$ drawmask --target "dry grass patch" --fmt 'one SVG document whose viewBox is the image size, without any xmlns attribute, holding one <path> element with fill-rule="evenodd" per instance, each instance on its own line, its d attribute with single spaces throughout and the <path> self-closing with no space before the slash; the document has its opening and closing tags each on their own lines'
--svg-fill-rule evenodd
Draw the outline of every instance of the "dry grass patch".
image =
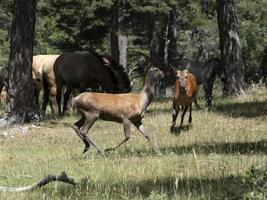
<svg viewBox="0 0 267 200">
<path fill-rule="evenodd" d="M 76 135 L 69 125 L 76 121 L 79 116 L 69 116 L 62 119 L 48 117 L 34 127 L 25 124 L 26 130 L 24 134 L 19 128 L 0 129 L 9 133 L 7 138 L 0 138 L 0 185 L 17 186 L 30 184 L 47 174 L 59 173 L 64 170 L 82 184 L 75 187 L 60 183 L 53 183 L 35 191 L 20 193 L 0 193 L 0 199 L 148 199 L 220 199 L 226 196 L 230 197 L 242 191 L 242 179 L 252 165 L 257 165 L 266 159 L 267 149 L 267 116 L 266 88 L 256 92 L 252 90 L 247 96 L 239 99 L 222 99 L 215 96 L 214 110 L 209 113 L 203 110 L 193 112 L 193 126 L 178 133 L 170 133 L 171 117 L 171 101 L 165 100 L 154 103 L 150 106 L 144 118 L 144 126 L 152 135 L 162 152 L 163 156 L 155 156 L 147 140 L 132 126 L 132 136 L 128 142 L 116 151 L 107 153 L 105 157 L 96 155 L 96 150 L 92 147 L 87 154 L 82 154 L 84 144 Z M 89 134 L 97 143 L 102 148 L 110 147 L 119 142 L 123 137 L 122 125 L 103 121 L 97 121 Z M 204 103 L 202 99 L 201 103 L 202 107 Z M 184 122 L 187 122 L 187 115 Z"/>
</svg>

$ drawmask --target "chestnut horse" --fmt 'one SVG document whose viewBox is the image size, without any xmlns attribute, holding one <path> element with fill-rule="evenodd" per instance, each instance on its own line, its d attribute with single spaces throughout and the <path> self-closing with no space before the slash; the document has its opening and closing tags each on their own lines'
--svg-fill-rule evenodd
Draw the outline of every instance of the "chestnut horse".
<svg viewBox="0 0 267 200">
<path fill-rule="evenodd" d="M 65 84 L 66 90 L 64 97 L 63 116 L 66 111 L 68 99 L 73 90 L 73 89 L 77 89 L 81 92 L 85 92 L 87 88 L 97 88 L 101 87 L 102 91 L 109 93 L 122 93 L 131 91 L 130 82 L 127 70 L 116 62 L 111 58 L 104 57 L 99 55 L 95 53 L 87 52 L 77 52 L 73 53 L 65 53 L 59 56 L 55 62 L 54 67 L 54 71 L 56 79 L 57 91 L 56 97 L 58 106 L 58 114 L 61 115 L 61 97 L 62 89 Z"/>
</svg>

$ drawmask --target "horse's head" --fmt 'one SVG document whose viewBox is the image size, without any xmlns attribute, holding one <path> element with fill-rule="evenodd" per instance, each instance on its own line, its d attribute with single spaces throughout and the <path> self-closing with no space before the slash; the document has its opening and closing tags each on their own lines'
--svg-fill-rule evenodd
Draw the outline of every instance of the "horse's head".
<svg viewBox="0 0 267 200">
<path fill-rule="evenodd" d="M 102 58 L 104 64 L 109 70 L 113 77 L 115 85 L 117 86 L 115 92 L 122 93 L 126 93 L 131 91 L 131 87 L 130 80 L 128 73 L 127 68 L 123 66 L 116 62 L 113 58 L 109 56 L 108 58 L 107 56 Z"/>
</svg>

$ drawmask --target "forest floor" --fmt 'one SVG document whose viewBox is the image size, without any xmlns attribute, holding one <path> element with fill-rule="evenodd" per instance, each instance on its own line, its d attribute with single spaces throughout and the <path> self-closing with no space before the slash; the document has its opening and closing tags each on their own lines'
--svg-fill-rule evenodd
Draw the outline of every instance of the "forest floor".
<svg viewBox="0 0 267 200">
<path fill-rule="evenodd" d="M 240 196 L 247 189 L 241 184 L 252 166 L 260 165 L 267 160 L 267 88 L 254 86 L 247 91 L 247 95 L 239 98 L 222 98 L 220 94 L 215 94 L 213 112 L 206 112 L 204 108 L 204 100 L 200 99 L 201 110 L 197 111 L 193 108 L 193 126 L 187 126 L 188 113 L 185 118 L 185 128 L 175 133 L 170 132 L 172 109 L 172 100 L 158 100 L 150 105 L 143 119 L 144 126 L 150 132 L 162 153 L 162 156 L 155 155 L 147 141 L 132 125 L 131 130 L 131 139 L 114 152 L 108 152 L 104 156 L 98 155 L 93 146 L 86 154 L 82 153 L 84 146 L 82 142 L 70 127 L 79 117 L 78 113 L 60 119 L 49 115 L 45 117 L 43 121 L 35 125 L 28 124 L 21 126 L 9 128 L 0 128 L 0 186 L 21 186 L 30 185 L 46 175 L 60 173 L 64 171 L 78 182 L 77 186 L 68 185 L 64 183 L 54 182 L 34 191 L 17 193 L 0 193 L 0 199 L 73 199 L 188 199 L 231 199 Z M 123 129 L 121 124 L 98 120 L 88 133 L 102 149 L 113 146 L 123 139 Z M 177 117 L 177 125 L 180 121 L 180 117 Z"/>
</svg>

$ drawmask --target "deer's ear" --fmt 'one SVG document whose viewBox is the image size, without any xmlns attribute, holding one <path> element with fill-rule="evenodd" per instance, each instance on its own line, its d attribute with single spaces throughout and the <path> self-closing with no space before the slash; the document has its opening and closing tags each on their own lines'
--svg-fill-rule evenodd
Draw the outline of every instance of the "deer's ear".
<svg viewBox="0 0 267 200">
<path fill-rule="evenodd" d="M 179 71 L 178 69 L 176 72 L 176 77 L 180 77 L 181 73 L 180 69 Z"/>
<path fill-rule="evenodd" d="M 145 66 L 145 68 L 149 69 L 150 68 L 152 67 L 151 63 L 149 61 Z"/>
<path fill-rule="evenodd" d="M 176 74 L 176 70 L 177 71 L 175 67 L 173 65 L 169 64 L 169 65 L 175 74 Z"/>
<path fill-rule="evenodd" d="M 188 71 L 189 70 L 184 70 L 183 72 L 186 79 L 188 77 L 188 73 L 187 75 Z"/>
<path fill-rule="evenodd" d="M 144 66 L 144 69 L 145 73 L 149 70 L 153 68 L 153 67 L 149 61 L 148 64 L 147 62 Z"/>
</svg>

